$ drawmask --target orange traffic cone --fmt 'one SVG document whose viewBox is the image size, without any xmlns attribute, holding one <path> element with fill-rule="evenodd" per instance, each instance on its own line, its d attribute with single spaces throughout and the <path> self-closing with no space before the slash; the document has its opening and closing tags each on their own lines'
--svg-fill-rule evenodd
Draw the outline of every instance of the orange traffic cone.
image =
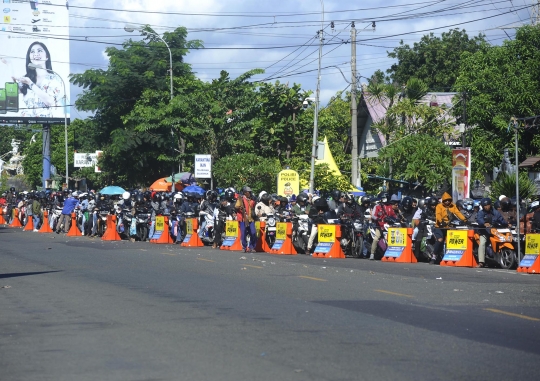
<svg viewBox="0 0 540 381">
<path fill-rule="evenodd" d="M 48 213 L 46 209 L 43 213 L 43 223 L 39 231 L 37 232 L 42 233 L 53 233 L 52 229 L 51 229 L 49 224 Z"/>
<path fill-rule="evenodd" d="M 7 223 L 3 216 L 3 208 L 0 207 L 0 225 L 4 225 L 7 224 Z"/>
<path fill-rule="evenodd" d="M 19 228 L 23 227 L 20 221 L 18 216 L 19 214 L 19 212 L 17 208 L 13 209 L 13 218 L 12 222 L 9 226 L 9 227 L 14 228 Z"/>
<path fill-rule="evenodd" d="M 198 220 L 195 218 L 191 219 L 186 219 L 186 235 L 181 245 L 185 247 L 200 247 L 204 246 L 200 238 L 197 233 L 198 225 Z"/>
<path fill-rule="evenodd" d="M 107 226 L 105 231 L 102 237 L 102 240 L 107 241 L 120 241 L 121 239 L 116 229 L 116 216 L 112 215 L 108 215 L 107 218 Z"/>
<path fill-rule="evenodd" d="M 151 243 L 158 244 L 170 244 L 174 243 L 169 233 L 168 227 L 169 225 L 167 216 L 163 216 L 163 227 L 164 227 L 160 234 L 159 238 L 150 241 Z"/>
<path fill-rule="evenodd" d="M 71 213 L 71 226 L 66 236 L 83 236 L 78 228 L 76 221 L 76 215 L 75 213 Z"/>
<path fill-rule="evenodd" d="M 32 216 L 28 216 L 27 219 L 28 220 L 23 230 L 24 231 L 33 231 L 34 227 L 33 224 L 33 220 Z"/>
</svg>

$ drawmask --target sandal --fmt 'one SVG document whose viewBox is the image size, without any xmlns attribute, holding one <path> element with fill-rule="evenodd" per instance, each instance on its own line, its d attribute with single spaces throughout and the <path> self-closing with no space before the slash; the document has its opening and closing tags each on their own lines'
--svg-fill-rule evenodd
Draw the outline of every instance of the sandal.
<svg viewBox="0 0 540 381">
<path fill-rule="evenodd" d="M 476 268 L 484 268 L 485 266 L 485 264 L 481 262 L 477 264 Z"/>
</svg>

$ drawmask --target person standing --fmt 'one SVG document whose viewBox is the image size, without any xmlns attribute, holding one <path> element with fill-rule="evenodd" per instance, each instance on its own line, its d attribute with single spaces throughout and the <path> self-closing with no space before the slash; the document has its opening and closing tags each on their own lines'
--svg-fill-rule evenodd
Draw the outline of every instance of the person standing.
<svg viewBox="0 0 540 381">
<path fill-rule="evenodd" d="M 66 234 L 69 230 L 71 219 L 71 214 L 79 204 L 79 201 L 76 193 L 72 195 L 65 200 L 61 215 L 57 224 L 56 229 L 56 233 L 60 235 L 61 229 Z"/>
<path fill-rule="evenodd" d="M 243 195 L 238 197 L 235 205 L 235 209 L 237 214 L 237 221 L 239 221 L 242 245 L 245 252 L 255 252 L 255 247 L 257 242 L 257 238 L 255 226 L 255 216 L 254 211 L 255 203 L 252 199 L 252 191 L 250 187 L 244 186 L 242 189 Z M 248 245 L 247 241 L 247 236 L 249 235 L 250 241 Z"/>
</svg>

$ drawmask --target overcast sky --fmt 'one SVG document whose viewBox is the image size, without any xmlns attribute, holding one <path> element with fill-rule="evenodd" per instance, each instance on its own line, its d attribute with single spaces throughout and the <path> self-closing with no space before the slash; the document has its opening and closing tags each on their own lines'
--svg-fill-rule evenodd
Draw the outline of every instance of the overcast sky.
<svg viewBox="0 0 540 381">
<path fill-rule="evenodd" d="M 159 34 L 183 26 L 188 29 L 188 39 L 198 39 L 203 41 L 205 49 L 191 51 L 185 58 L 199 78 L 206 80 L 217 78 L 221 70 L 227 70 L 233 78 L 253 68 L 265 68 L 267 73 L 254 77 L 258 80 L 268 79 L 291 83 L 300 83 L 305 90 L 316 90 L 318 50 L 317 31 L 321 29 L 322 0 L 225 0 L 70 0 L 71 72 L 82 72 L 90 68 L 106 69 L 108 61 L 104 51 L 108 44 L 117 44 L 129 38 L 139 39 L 138 32 L 128 33 L 123 30 L 126 23 L 149 24 Z M 424 35 L 432 32 L 438 35 L 452 28 L 465 29 L 470 36 L 484 33 L 492 44 L 501 44 L 504 39 L 514 38 L 514 29 L 499 29 L 503 26 L 516 26 L 531 22 L 532 0 L 436 0 L 352 1 L 324 0 L 324 41 L 322 67 L 339 66 L 350 81 L 350 27 L 353 20 L 358 31 L 357 66 L 359 75 L 369 77 L 376 69 L 387 70 L 393 62 L 387 55 L 402 40 L 411 45 Z M 321 101 L 323 106 L 337 91 L 345 89 L 348 84 L 336 68 L 322 69 L 321 82 Z M 72 109 L 72 119 L 85 116 Z M 81 91 L 72 86 L 72 100 Z M 376 22 L 376 29 L 372 29 L 372 21 Z M 334 30 L 329 24 L 334 21 Z"/>
</svg>

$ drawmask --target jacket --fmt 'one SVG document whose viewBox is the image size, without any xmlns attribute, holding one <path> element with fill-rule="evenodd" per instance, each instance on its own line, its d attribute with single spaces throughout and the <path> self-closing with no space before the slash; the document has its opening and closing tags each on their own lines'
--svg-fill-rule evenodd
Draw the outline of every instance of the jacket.
<svg viewBox="0 0 540 381">
<path fill-rule="evenodd" d="M 379 204 L 374 207 L 374 208 L 372 212 L 372 220 L 377 223 L 380 228 L 383 228 L 385 223 L 384 219 L 387 217 L 397 218 L 397 217 L 391 205 L 385 204 Z"/>
<path fill-rule="evenodd" d="M 237 214 L 237 221 L 242 222 L 246 221 L 247 223 L 254 222 L 254 218 L 252 216 L 252 211 L 255 205 L 254 201 L 249 199 L 244 196 L 240 196 L 236 202 L 235 207 Z"/>
<path fill-rule="evenodd" d="M 66 215 L 70 215 L 79 204 L 79 200 L 73 197 L 69 197 L 71 198 L 66 199 L 62 210 L 62 214 Z"/>
<path fill-rule="evenodd" d="M 450 222 L 449 212 L 453 214 L 462 221 L 466 221 L 466 219 L 453 202 L 447 207 L 441 203 L 436 206 L 435 215 L 436 213 L 436 228 L 443 228 L 448 226 Z M 451 200 L 453 199 L 449 194 L 445 192 L 442 197 L 442 201 L 450 199 Z"/>
</svg>

